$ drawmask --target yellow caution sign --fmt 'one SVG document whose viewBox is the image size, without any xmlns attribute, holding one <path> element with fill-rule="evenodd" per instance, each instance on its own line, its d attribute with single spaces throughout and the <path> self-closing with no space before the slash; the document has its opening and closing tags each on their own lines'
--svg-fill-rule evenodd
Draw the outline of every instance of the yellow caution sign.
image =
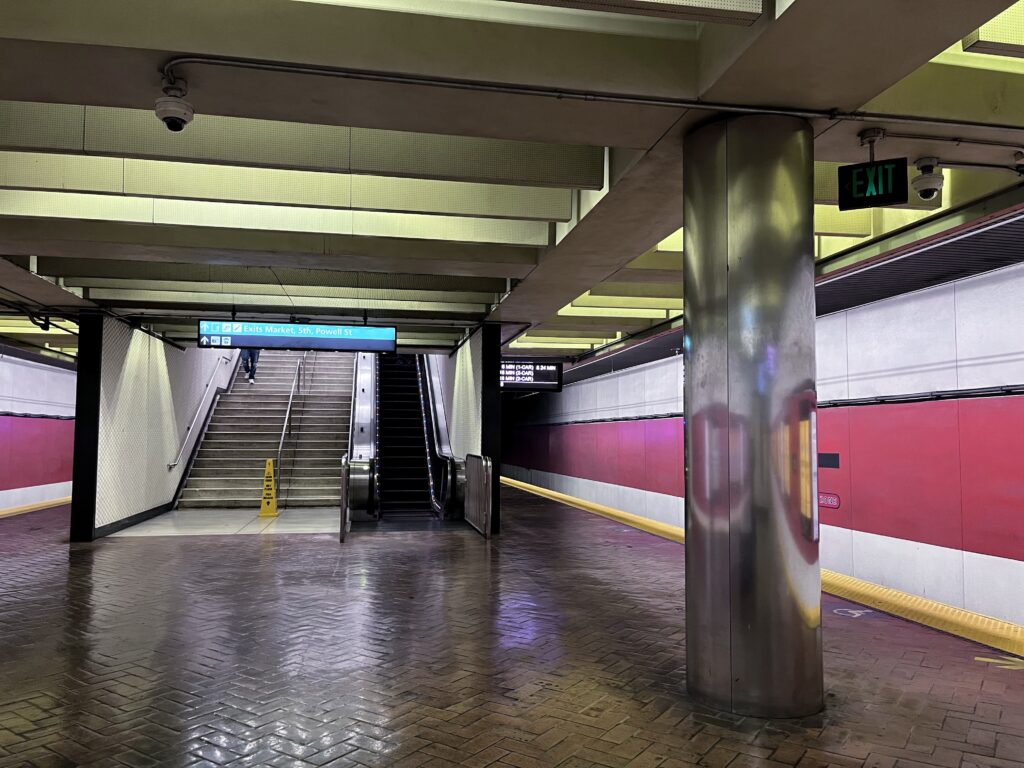
<svg viewBox="0 0 1024 768">
<path fill-rule="evenodd" d="M 259 517 L 278 517 L 276 490 L 274 471 L 274 463 L 272 459 L 267 459 L 266 461 L 261 502 Z"/>
</svg>

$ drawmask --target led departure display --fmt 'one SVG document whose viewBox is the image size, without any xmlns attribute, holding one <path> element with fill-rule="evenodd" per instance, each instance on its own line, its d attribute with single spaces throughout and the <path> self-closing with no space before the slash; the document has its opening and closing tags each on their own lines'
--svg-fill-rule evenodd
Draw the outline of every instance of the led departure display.
<svg viewBox="0 0 1024 768">
<path fill-rule="evenodd" d="M 500 384 L 502 389 L 507 390 L 541 392 L 545 391 L 556 392 L 562 390 L 562 363 L 537 360 L 526 360 L 519 358 L 506 358 L 501 361 Z"/>
<path fill-rule="evenodd" d="M 198 324 L 197 337 L 198 346 L 204 348 L 250 348 L 273 349 L 394 352 L 397 344 L 397 333 L 394 327 L 323 325 L 304 323 L 279 323 L 199 320 Z"/>
</svg>

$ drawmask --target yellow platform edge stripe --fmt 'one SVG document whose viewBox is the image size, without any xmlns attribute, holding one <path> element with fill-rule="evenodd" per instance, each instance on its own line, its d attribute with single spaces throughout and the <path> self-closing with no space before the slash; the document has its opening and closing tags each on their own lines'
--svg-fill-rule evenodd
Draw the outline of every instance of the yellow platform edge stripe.
<svg viewBox="0 0 1024 768">
<path fill-rule="evenodd" d="M 0 509 L 0 518 L 11 517 L 43 509 L 66 505 L 71 503 L 71 498 L 70 496 L 19 506 L 4 509 Z"/>
<path fill-rule="evenodd" d="M 1020 656 L 1024 656 L 1024 626 L 980 614 L 823 569 L 821 573 L 823 591 L 904 619 Z M 502 476 L 502 484 L 590 512 L 678 543 L 684 542 L 684 529 L 655 521 L 633 514 Z"/>
</svg>

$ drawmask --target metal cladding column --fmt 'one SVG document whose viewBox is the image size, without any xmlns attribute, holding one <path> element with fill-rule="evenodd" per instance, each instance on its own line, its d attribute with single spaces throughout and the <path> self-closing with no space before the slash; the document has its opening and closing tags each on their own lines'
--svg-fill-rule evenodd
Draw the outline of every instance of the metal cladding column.
<svg viewBox="0 0 1024 768">
<path fill-rule="evenodd" d="M 716 121 L 695 129 L 684 139 L 686 387 L 686 536 L 685 540 L 687 677 L 690 693 L 731 712 L 762 717 L 801 717 L 823 708 L 816 475 L 815 310 L 813 250 L 813 140 L 807 121 L 779 116 L 743 116 Z"/>
</svg>

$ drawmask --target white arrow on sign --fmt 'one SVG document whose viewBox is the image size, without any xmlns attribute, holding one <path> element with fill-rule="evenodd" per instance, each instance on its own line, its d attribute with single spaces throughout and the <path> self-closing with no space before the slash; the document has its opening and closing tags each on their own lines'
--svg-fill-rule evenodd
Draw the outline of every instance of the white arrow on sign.
<svg viewBox="0 0 1024 768">
<path fill-rule="evenodd" d="M 208 341 L 207 337 L 203 336 L 200 341 L 201 344 L 204 345 L 208 344 Z"/>
</svg>

